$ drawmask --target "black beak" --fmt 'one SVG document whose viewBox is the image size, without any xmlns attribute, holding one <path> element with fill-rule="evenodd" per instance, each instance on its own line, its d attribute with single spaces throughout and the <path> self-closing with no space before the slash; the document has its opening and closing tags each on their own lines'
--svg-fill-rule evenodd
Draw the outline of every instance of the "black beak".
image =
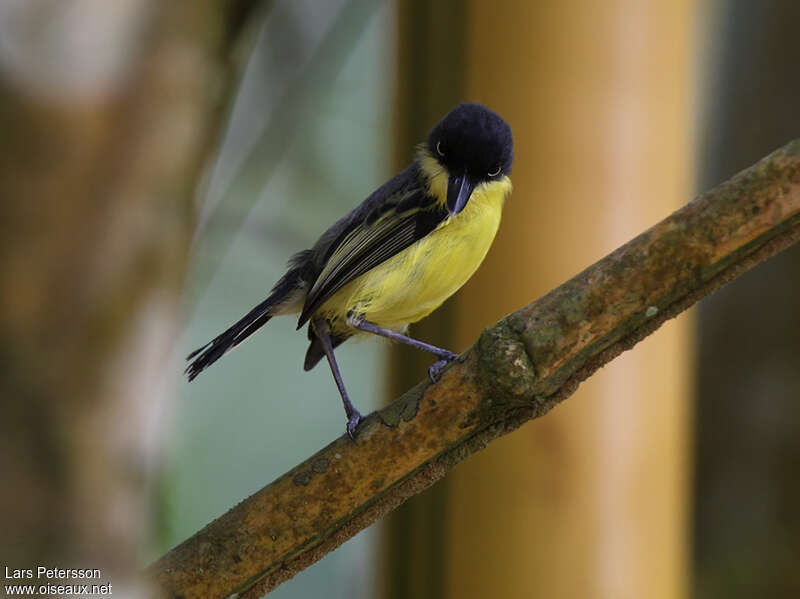
<svg viewBox="0 0 800 599">
<path fill-rule="evenodd" d="M 450 175 L 448 180 L 447 199 L 447 207 L 450 215 L 455 215 L 459 213 L 463 210 L 467 203 L 475 186 L 475 184 L 466 173 L 459 175 Z"/>
</svg>

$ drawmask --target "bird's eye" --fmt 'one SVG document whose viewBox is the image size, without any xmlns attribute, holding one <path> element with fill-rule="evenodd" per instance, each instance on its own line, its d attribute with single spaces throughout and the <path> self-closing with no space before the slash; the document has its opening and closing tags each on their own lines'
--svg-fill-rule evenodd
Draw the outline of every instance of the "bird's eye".
<svg viewBox="0 0 800 599">
<path fill-rule="evenodd" d="M 496 170 L 492 172 L 489 172 L 488 175 L 490 177 L 494 177 L 499 175 L 502 171 L 502 167 L 500 166 L 498 166 Z"/>
<path fill-rule="evenodd" d="M 441 148 L 441 141 L 438 141 L 436 145 L 436 149 L 438 154 L 443 157 L 444 155 L 444 153 Z"/>
</svg>

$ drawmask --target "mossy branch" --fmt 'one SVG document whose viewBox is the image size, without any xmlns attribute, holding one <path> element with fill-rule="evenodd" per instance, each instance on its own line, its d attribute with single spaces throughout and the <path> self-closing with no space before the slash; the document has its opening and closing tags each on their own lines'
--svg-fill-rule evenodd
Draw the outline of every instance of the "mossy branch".
<svg viewBox="0 0 800 599">
<path fill-rule="evenodd" d="M 448 469 L 500 436 L 545 413 L 573 393 L 579 384 L 603 365 L 657 329 L 662 324 L 745 271 L 800 239 L 800 140 L 795 140 L 681 209 L 543 297 L 517 311 L 483 332 L 477 342 L 448 370 L 437 384 L 420 383 L 386 408 L 370 416 L 360 428 L 356 443 L 343 436 L 247 499 L 161 558 L 150 571 L 167 595 L 186 597 L 258 597 L 313 563 L 383 515 L 440 479 Z"/>
</svg>

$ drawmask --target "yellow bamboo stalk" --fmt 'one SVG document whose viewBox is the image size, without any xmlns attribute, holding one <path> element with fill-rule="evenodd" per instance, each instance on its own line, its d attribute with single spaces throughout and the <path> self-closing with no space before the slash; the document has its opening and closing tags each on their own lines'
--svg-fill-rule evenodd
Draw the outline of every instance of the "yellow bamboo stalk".
<svg viewBox="0 0 800 599">
<path fill-rule="evenodd" d="M 509 0 L 471 3 L 466 65 L 468 97 L 493 107 L 511 122 L 515 137 L 514 193 L 507 206 L 500 234 L 486 262 L 456 302 L 459 347 L 464 347 L 484 327 L 529 298 L 537 296 L 684 202 L 690 192 L 689 85 L 690 4 L 686 2 L 628 1 L 594 2 L 590 0 L 536 2 Z M 674 322 L 586 383 L 573 401 L 459 466 L 449 477 L 447 596 L 460 599 L 475 597 L 630 597 L 673 598 L 685 595 L 687 583 L 687 485 L 688 407 L 691 355 L 690 318 Z"/>
</svg>

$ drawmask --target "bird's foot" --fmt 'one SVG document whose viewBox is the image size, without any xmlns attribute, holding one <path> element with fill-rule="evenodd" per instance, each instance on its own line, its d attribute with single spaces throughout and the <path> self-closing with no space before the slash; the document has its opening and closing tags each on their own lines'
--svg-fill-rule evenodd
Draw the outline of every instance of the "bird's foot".
<svg viewBox="0 0 800 599">
<path fill-rule="evenodd" d="M 428 372 L 430 380 L 434 383 L 438 381 L 444 368 L 459 357 L 457 353 L 448 352 L 441 356 L 441 359 L 436 362 L 429 367 Z"/>
<path fill-rule="evenodd" d="M 357 428 L 359 424 L 363 419 L 362 415 L 358 411 L 354 409 L 348 414 L 348 418 L 346 428 L 347 433 L 351 440 L 355 442 L 355 433 Z"/>
</svg>

